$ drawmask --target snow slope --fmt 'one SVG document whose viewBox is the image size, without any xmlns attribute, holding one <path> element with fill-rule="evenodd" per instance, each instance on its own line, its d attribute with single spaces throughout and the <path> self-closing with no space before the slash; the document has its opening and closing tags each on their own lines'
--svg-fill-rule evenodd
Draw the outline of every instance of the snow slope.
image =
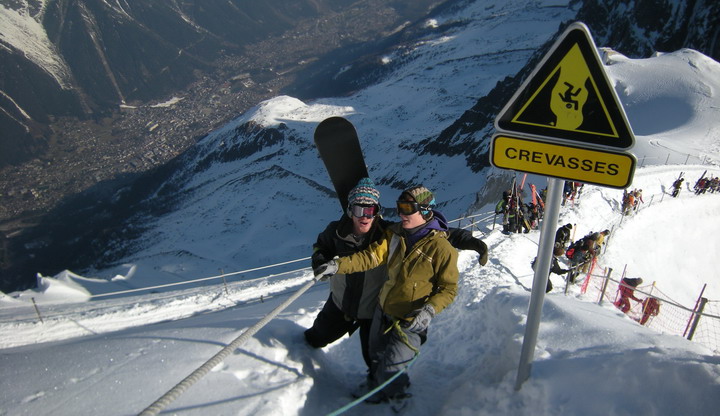
<svg viewBox="0 0 720 416">
<path fill-rule="evenodd" d="M 67 273 L 41 279 L 40 289 L 0 296 L 0 415 L 136 415 L 265 315 L 311 278 L 305 261 L 257 272 L 246 280 L 230 279 L 226 289 L 215 272 L 226 267 L 235 255 L 222 221 L 242 215 L 230 206 L 219 212 L 195 207 L 190 217 L 170 217 L 153 231 L 170 237 L 166 246 L 150 246 L 120 271 L 109 271 L 105 280 Z M 717 344 L 689 341 L 656 327 L 672 310 L 667 302 L 649 327 L 641 326 L 607 302 L 599 306 L 595 295 L 582 295 L 576 285 L 564 296 L 560 277 L 553 275 L 554 291 L 546 297 L 531 378 L 516 392 L 514 386 L 532 279 L 530 262 L 537 252 L 538 232 L 505 236 L 494 225 L 491 205 L 478 210 L 477 232 L 490 245 L 490 263 L 479 268 L 475 252 L 460 253 L 461 286 L 457 300 L 434 320 L 429 338 L 411 371 L 413 398 L 407 414 L 432 415 L 637 415 L 715 414 L 720 406 L 720 360 Z M 600 266 L 642 277 L 678 303 L 692 308 L 703 286 L 715 317 L 720 283 L 717 243 L 720 195 L 693 195 L 689 187 L 704 171 L 717 177 L 719 156 L 720 65 L 689 49 L 642 60 L 630 60 L 618 54 L 610 54 L 607 68 L 638 138 L 633 152 L 640 163 L 632 188 L 642 188 L 645 202 L 635 215 L 622 218 L 618 212 L 622 191 L 587 186 L 577 204 L 563 207 L 559 222 L 576 224 L 576 238 L 590 231 L 613 230 Z M 347 393 L 365 376 L 357 336 L 342 339 L 322 350 L 310 350 L 301 339 L 327 297 L 327 284 L 317 284 L 168 407 L 167 413 L 187 415 L 328 414 L 352 401 Z M 410 73 L 347 98 L 304 104 L 290 97 L 277 97 L 242 117 L 273 127 L 283 122 L 308 134 L 314 123 L 331 114 L 348 114 L 363 130 L 384 137 L 424 138 L 435 132 L 416 122 L 429 101 L 411 91 L 447 87 L 436 77 L 432 88 L 421 82 L 422 76 Z M 448 216 L 470 204 L 478 175 L 460 169 L 446 173 L 430 172 L 430 185 L 457 201 Z M 109 292 L 157 283 L 142 279 L 142 267 L 180 279 L 213 277 L 190 285 L 98 297 Z M 375 169 L 390 175 L 397 148 L 381 146 L 365 155 Z M 335 218 L 336 212 L 300 202 L 292 208 L 317 226 Z M 290 245 L 309 244 L 321 227 L 307 227 L 309 231 L 286 236 Z M 461 54 L 463 43 L 439 38 L 417 50 L 424 54 L 451 44 Z M 669 198 L 668 188 L 682 170 L 688 179 L 678 199 Z M 453 89 L 447 96 L 452 108 L 462 108 L 475 100 Z M 391 414 L 388 408 L 361 404 L 348 414 Z M 505 2 L 493 12 L 506 17 L 520 2 Z M 484 37 L 483 41 L 503 50 L 502 35 Z M 160 252 L 185 247 L 181 257 L 161 257 Z M 271 183 L 288 187 L 303 185 L 294 178 Z M 262 259 L 264 265 L 292 260 L 286 256 Z M 527 180 L 543 188 L 542 178 L 532 176 Z M 311 189 L 305 199 L 316 201 L 318 193 Z M 235 127 L 230 126 L 216 133 L 221 138 Z M 271 203 L 264 215 L 278 215 Z M 386 99 L 394 83 L 402 86 Z M 276 241 L 255 241 L 262 248 Z M 182 220 L 203 225 L 191 229 Z M 44 321 L 39 323 L 33 297 Z M 716 324 L 717 318 L 707 317 L 702 321 Z M 212 241 L 201 233 L 216 234 Z M 391 188 L 382 191 L 391 198 Z"/>
<path fill-rule="evenodd" d="M 491 210 L 487 207 L 475 233 L 489 243 L 491 257 L 487 267 L 478 266 L 476 252 L 460 253 L 461 288 L 455 302 L 434 320 L 430 337 L 411 371 L 413 399 L 407 411 L 413 414 L 467 415 L 636 414 L 676 415 L 714 414 L 720 402 L 720 355 L 701 344 L 641 326 L 606 302 L 601 306 L 573 285 L 569 296 L 564 295 L 560 277 L 552 275 L 556 288 L 546 298 L 531 379 L 517 393 L 514 388 L 532 277 L 529 265 L 537 250 L 539 232 L 506 236 L 493 229 Z M 0 302 L 0 326 L 4 335 L 0 367 L 1 415 L 34 415 L 137 414 L 269 312 L 310 277 L 308 269 L 288 277 L 272 276 L 248 286 L 231 284 L 227 293 L 221 284 L 193 290 L 73 304 L 39 305 L 46 316 L 44 325 L 35 321 L 31 307 Z M 302 340 L 302 331 L 309 326 L 327 296 L 327 284 L 318 283 L 167 408 L 170 413 L 187 415 L 328 414 L 352 401 L 348 393 L 365 375 L 357 336 L 345 338 L 321 350 L 311 350 Z M 648 256 L 647 246 L 659 241 L 646 222 L 662 223 L 665 235 L 678 236 L 691 227 L 701 241 L 717 240 L 716 213 L 720 211 L 720 194 L 695 195 L 685 189 L 677 200 L 662 193 L 682 167 L 690 179 L 700 175 L 706 167 L 696 166 L 641 168 L 633 185 L 643 186 L 647 206 L 615 227 L 601 265 L 619 268 L 628 261 L 628 275 L 655 279 L 660 290 L 691 302 L 703 283 L 709 283 L 706 296 L 718 300 L 720 281 L 712 272 L 720 266 L 718 258 L 706 259 L 700 266 L 692 255 L 664 257 L 654 265 L 641 261 Z M 577 204 L 562 208 L 560 221 L 577 223 L 577 236 L 619 222 L 619 191 L 587 186 Z M 361 404 L 346 414 L 391 414 L 388 408 Z M 699 271 L 679 279 L 674 270 L 689 269 Z M 669 209 L 678 213 L 676 222 L 663 220 Z"/>
</svg>

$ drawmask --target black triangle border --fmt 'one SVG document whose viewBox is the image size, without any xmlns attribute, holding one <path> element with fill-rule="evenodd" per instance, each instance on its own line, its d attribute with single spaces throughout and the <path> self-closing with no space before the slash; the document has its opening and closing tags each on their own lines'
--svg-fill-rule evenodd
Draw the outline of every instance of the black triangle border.
<svg viewBox="0 0 720 416">
<path fill-rule="evenodd" d="M 575 22 L 569 26 L 511 99 L 495 120 L 495 126 L 497 130 L 519 133 L 551 141 L 565 142 L 576 145 L 586 144 L 596 148 L 617 149 L 630 149 L 635 142 L 632 130 L 614 90 L 607 77 L 588 29 L 583 23 Z M 618 134 L 618 139 L 610 139 L 605 135 L 584 132 L 563 130 L 554 128 L 511 122 L 533 95 L 552 74 L 555 68 L 576 43 L 584 58 L 601 98 L 604 102 L 610 118 Z"/>
</svg>

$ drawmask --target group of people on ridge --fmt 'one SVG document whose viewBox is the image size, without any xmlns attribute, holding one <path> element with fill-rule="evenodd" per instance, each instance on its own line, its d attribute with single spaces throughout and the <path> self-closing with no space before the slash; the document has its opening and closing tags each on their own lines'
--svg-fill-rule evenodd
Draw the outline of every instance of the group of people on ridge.
<svg viewBox="0 0 720 416">
<path fill-rule="evenodd" d="M 578 199 L 583 188 L 584 184 L 580 182 L 569 181 L 565 181 L 563 188 L 563 194 L 562 207 L 569 201 L 573 202 Z"/>
<path fill-rule="evenodd" d="M 436 202 L 433 193 L 423 186 L 414 186 L 401 193 L 396 203 L 401 222 L 393 223 L 381 218 L 380 193 L 370 178 L 364 178 L 349 192 L 347 210 L 339 220 L 331 222 L 319 235 L 313 247 L 312 266 L 316 276 L 330 282 L 330 295 L 311 327 L 304 334 L 309 346 L 320 348 L 358 330 L 360 335 L 362 355 L 368 369 L 366 380 L 353 395 L 362 398 L 406 368 L 415 357 L 428 336 L 428 329 L 433 318 L 452 303 L 456 295 L 458 282 L 457 249 L 478 251 L 480 266 L 488 262 L 488 246 L 467 230 L 449 227 L 444 215 L 435 209 Z M 410 383 L 407 372 L 402 372 L 398 377 L 364 401 L 371 403 L 390 402 L 394 408 L 401 408 L 410 395 L 406 390 Z"/>
<path fill-rule="evenodd" d="M 576 278 L 581 272 L 587 273 L 589 266 L 592 262 L 600 253 L 606 238 L 610 232 L 608 229 L 601 232 L 592 232 L 571 244 L 572 233 L 573 225 L 569 223 L 558 228 L 555 235 L 553 251 L 553 257 L 550 269 L 550 274 L 555 274 L 559 275 L 568 274 L 566 280 L 570 283 L 574 283 Z M 563 269 L 560 265 L 558 258 L 564 254 L 567 258 L 570 266 L 568 269 Z M 550 292 L 553 286 L 549 275 L 545 292 Z M 532 265 L 534 270 L 536 260 L 533 260 Z"/>
<path fill-rule="evenodd" d="M 716 191 L 720 191 L 720 178 L 716 177 L 705 177 L 703 176 L 697 180 L 694 186 L 694 190 L 696 195 L 704 194 L 708 191 L 715 193 Z"/>
<path fill-rule="evenodd" d="M 698 179 L 693 187 L 693 192 L 697 195 L 703 194 L 709 191 L 713 193 L 720 190 L 720 178 L 711 176 L 707 178 L 703 172 L 703 175 Z M 673 183 L 672 186 L 671 196 L 676 197 L 678 196 L 684 182 L 683 171 L 680 175 Z"/>
<path fill-rule="evenodd" d="M 630 213 L 637 210 L 640 203 L 644 203 L 642 196 L 642 189 L 635 189 L 631 191 L 624 190 L 623 193 L 622 206 L 621 210 L 623 215 L 630 215 Z"/>
<path fill-rule="evenodd" d="M 495 211 L 495 215 L 502 215 L 502 223 L 503 227 L 502 231 L 504 234 L 517 233 L 529 233 L 531 229 L 537 229 L 539 222 L 543 215 L 543 205 L 536 203 L 523 203 L 521 196 L 519 191 L 508 190 L 503 192 L 503 198 L 496 204 Z"/>
<path fill-rule="evenodd" d="M 641 325 L 645 325 L 651 317 L 658 315 L 660 310 L 660 302 L 656 297 L 649 296 L 644 299 L 637 298 L 634 293 L 635 289 L 644 282 L 642 278 L 631 278 L 625 277 L 620 282 L 618 290 L 618 298 L 613 304 L 624 313 L 628 313 L 631 308 L 630 300 L 633 300 L 641 304 L 642 308 L 642 314 L 638 321 Z"/>
</svg>

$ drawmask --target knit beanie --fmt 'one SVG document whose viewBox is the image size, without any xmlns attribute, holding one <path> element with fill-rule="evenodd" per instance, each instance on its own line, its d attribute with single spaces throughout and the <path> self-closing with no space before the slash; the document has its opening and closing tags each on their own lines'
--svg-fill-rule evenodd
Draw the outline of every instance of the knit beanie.
<svg viewBox="0 0 720 416">
<path fill-rule="evenodd" d="M 368 205 L 379 205 L 380 192 L 375 186 L 374 182 L 369 178 L 362 178 L 354 188 L 349 191 L 348 198 L 348 206 L 351 206 L 355 204 Z"/>
<path fill-rule="evenodd" d="M 412 197 L 414 201 L 423 206 L 430 206 L 435 204 L 434 194 L 425 187 L 423 186 L 415 186 L 404 191 L 403 194 L 406 194 Z"/>
</svg>

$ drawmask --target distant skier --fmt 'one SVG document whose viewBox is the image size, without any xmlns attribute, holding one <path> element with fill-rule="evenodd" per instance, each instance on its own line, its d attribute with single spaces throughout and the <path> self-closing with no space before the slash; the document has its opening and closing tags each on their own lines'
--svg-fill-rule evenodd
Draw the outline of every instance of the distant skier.
<svg viewBox="0 0 720 416">
<path fill-rule="evenodd" d="M 546 293 L 548 293 L 552 290 L 553 286 L 550 278 L 550 274 L 554 273 L 558 275 L 562 275 L 567 273 L 571 270 L 567 269 L 563 269 L 560 265 L 558 261 L 558 256 L 562 255 L 564 251 L 561 249 L 556 247 L 554 250 L 551 265 L 549 271 L 546 287 Z M 531 268 L 535 271 L 536 260 L 537 262 L 537 257 L 531 262 Z"/>
<path fill-rule="evenodd" d="M 571 236 L 572 224 L 569 223 L 562 226 L 556 231 L 555 242 L 554 244 L 556 248 L 561 248 L 564 252 L 570 240 Z"/>
<path fill-rule="evenodd" d="M 560 205 L 564 206 L 568 199 L 571 199 L 575 192 L 575 189 L 574 182 L 570 181 L 566 181 L 564 182 L 563 193 L 563 197 L 562 204 Z"/>
<path fill-rule="evenodd" d="M 717 192 L 720 188 L 720 178 L 717 177 L 713 177 L 713 178 L 710 182 L 709 190 L 713 193 Z"/>
<path fill-rule="evenodd" d="M 601 232 L 596 232 L 588 234 L 585 238 L 589 241 L 589 252 L 592 257 L 596 257 L 601 253 L 602 245 L 604 244 L 606 236 L 611 232 L 607 229 Z"/>
<path fill-rule="evenodd" d="M 626 189 L 623 193 L 622 208 L 622 215 L 629 215 L 632 211 L 633 207 L 636 205 L 635 196 L 633 192 L 628 192 Z"/>
<path fill-rule="evenodd" d="M 627 313 L 631 308 L 630 299 L 634 300 L 637 302 L 642 302 L 642 300 L 634 296 L 634 290 L 643 282 L 642 278 L 623 278 L 618 289 L 619 299 L 613 304 L 617 307 L 624 313 Z"/>
<path fill-rule="evenodd" d="M 495 210 L 495 214 L 498 215 L 502 214 L 502 226 L 503 224 L 502 232 L 506 234 L 510 234 L 510 201 L 511 195 L 509 191 L 504 191 L 502 198 L 497 204 Z"/>
<path fill-rule="evenodd" d="M 642 189 L 634 189 L 632 193 L 634 197 L 633 210 L 636 211 L 638 210 L 638 207 L 640 203 L 644 203 L 644 201 L 642 197 Z"/>
<path fill-rule="evenodd" d="M 576 278 L 580 273 L 581 271 L 587 271 L 587 267 L 594 254 L 591 250 L 594 244 L 586 238 L 584 237 L 577 241 L 570 246 L 566 252 L 566 256 L 570 260 L 571 270 L 568 276 L 569 283 L 574 283 Z"/>
<path fill-rule="evenodd" d="M 642 302 L 643 308 L 643 314 L 639 322 L 641 325 L 645 325 L 651 317 L 659 315 L 660 304 L 657 298 L 652 297 L 648 297 Z"/>
<path fill-rule="evenodd" d="M 673 190 L 671 195 L 672 197 L 676 197 L 678 196 L 681 189 L 684 178 L 681 177 L 674 181 L 673 186 L 672 184 Z"/>
<path fill-rule="evenodd" d="M 517 228 L 517 232 L 529 233 L 531 228 L 530 215 L 528 205 L 520 203 L 517 213 L 518 213 Z"/>
</svg>

